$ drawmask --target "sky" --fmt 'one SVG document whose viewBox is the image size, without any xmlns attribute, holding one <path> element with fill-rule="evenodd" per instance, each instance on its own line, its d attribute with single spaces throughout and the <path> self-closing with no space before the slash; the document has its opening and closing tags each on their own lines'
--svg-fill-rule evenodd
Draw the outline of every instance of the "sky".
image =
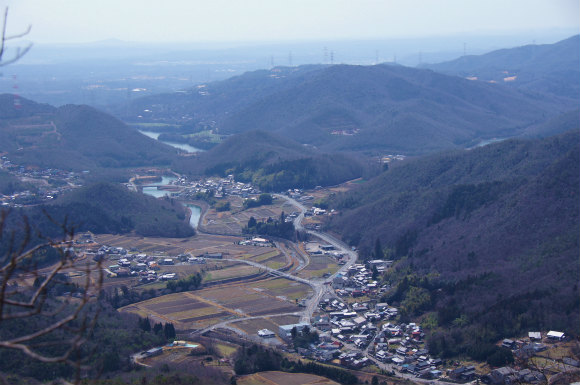
<svg viewBox="0 0 580 385">
<path fill-rule="evenodd" d="M 495 34 L 564 29 L 580 30 L 580 0 L 162 0 L 0 0 L 0 5 L 9 7 L 8 33 L 18 33 L 31 25 L 32 29 L 27 38 L 35 43 L 80 43 L 114 39 L 137 42 L 277 41 L 340 39 L 380 39 L 455 35 L 460 34 Z"/>
</svg>

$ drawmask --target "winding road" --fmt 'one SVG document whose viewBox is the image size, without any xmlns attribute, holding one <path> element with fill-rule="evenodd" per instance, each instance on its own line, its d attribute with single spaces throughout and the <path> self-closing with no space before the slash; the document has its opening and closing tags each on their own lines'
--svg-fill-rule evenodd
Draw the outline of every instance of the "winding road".
<svg viewBox="0 0 580 385">
<path fill-rule="evenodd" d="M 348 268 L 354 264 L 357 258 L 357 253 L 349 248 L 346 244 L 328 234 L 307 230 L 302 225 L 302 221 L 307 208 L 299 202 L 293 199 L 283 195 L 275 194 L 276 197 L 283 199 L 300 210 L 300 213 L 294 221 L 294 225 L 297 230 L 306 232 L 311 235 L 320 239 L 329 244 L 331 244 L 340 252 L 348 256 L 348 261 L 336 272 L 329 277 L 323 280 L 319 279 L 306 279 L 268 267 L 262 264 L 253 261 L 237 259 L 221 259 L 224 261 L 230 261 L 240 263 L 244 263 L 267 271 L 271 274 L 302 283 L 310 286 L 313 291 L 313 295 L 308 299 L 304 310 L 300 312 L 284 313 L 285 314 L 276 313 L 264 315 L 239 318 L 224 321 L 206 328 L 197 330 L 191 333 L 191 335 L 203 334 L 209 331 L 220 328 L 224 328 L 246 335 L 241 330 L 231 327 L 230 324 L 242 321 L 268 317 L 272 316 L 293 315 L 300 315 L 300 322 L 305 322 L 310 323 L 314 312 L 317 306 L 326 293 L 334 294 L 330 287 L 330 283 L 337 274 L 345 272 Z"/>
</svg>

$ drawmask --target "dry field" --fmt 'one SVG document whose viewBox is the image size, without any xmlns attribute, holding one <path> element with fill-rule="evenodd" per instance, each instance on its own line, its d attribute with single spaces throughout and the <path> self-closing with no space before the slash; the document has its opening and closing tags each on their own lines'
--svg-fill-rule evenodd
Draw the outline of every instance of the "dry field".
<svg viewBox="0 0 580 385">
<path fill-rule="evenodd" d="M 265 329 L 269 329 L 277 334 L 278 330 L 278 325 L 265 318 L 258 319 L 254 319 L 241 321 L 230 324 L 230 326 L 234 327 L 241 330 L 250 335 L 257 335 L 258 330 Z"/>
<path fill-rule="evenodd" d="M 269 317 L 270 320 L 277 325 L 284 325 L 295 324 L 299 322 L 300 320 L 300 316 L 294 315 L 286 315 L 284 316 L 277 316 Z"/>
<path fill-rule="evenodd" d="M 279 269 L 285 266 L 289 263 L 284 255 L 277 249 L 268 248 L 264 248 L 264 253 L 258 255 L 248 256 L 244 256 L 243 259 L 259 263 L 271 268 L 275 269 Z"/>
<path fill-rule="evenodd" d="M 238 284 L 232 284 L 190 292 L 171 294 L 133 304 L 119 310 L 138 314 L 142 317 L 148 316 L 157 321 L 172 322 L 178 330 L 186 330 L 202 328 L 230 319 L 240 318 L 244 317 L 297 312 L 303 310 L 296 305 L 296 298 L 301 298 L 309 293 L 309 287 L 303 284 L 281 278 L 277 278 L 263 281 Z"/>
<path fill-rule="evenodd" d="M 255 255 L 263 253 L 264 249 L 259 247 L 239 245 L 236 243 L 244 239 L 237 236 L 202 234 L 199 233 L 193 237 L 187 238 L 154 238 L 135 236 L 102 234 L 95 237 L 100 244 L 118 247 L 123 247 L 128 250 L 135 247 L 139 252 L 151 255 L 168 255 L 175 256 L 179 254 L 188 252 L 195 256 L 207 253 L 214 253 L 218 252 L 223 253 L 225 257 L 235 258 L 244 255 Z"/>
<path fill-rule="evenodd" d="M 271 371 L 269 372 L 262 372 L 240 377 L 237 382 L 240 385 L 337 385 L 339 384 L 324 377 L 309 374 L 295 373 L 287 373 L 275 371 Z"/>
<path fill-rule="evenodd" d="M 313 278 L 322 277 L 326 274 L 332 274 L 337 271 L 339 267 L 335 260 L 329 256 L 321 255 L 311 255 L 310 259 L 310 263 L 301 271 L 297 275 L 304 278 Z"/>
<path fill-rule="evenodd" d="M 252 217 L 259 221 L 265 220 L 269 217 L 278 218 L 283 210 L 287 215 L 296 209 L 284 200 L 278 199 L 274 199 L 273 204 L 245 210 L 242 209 L 243 200 L 235 196 L 228 199 L 233 210 L 226 212 L 217 212 L 212 209 L 208 210 L 204 217 L 202 225 L 203 230 L 210 233 L 227 234 L 241 234 L 243 227 L 247 225 L 248 220 Z"/>
<path fill-rule="evenodd" d="M 202 363 L 206 356 L 190 356 L 189 354 L 192 349 L 190 348 L 178 348 L 164 348 L 164 351 L 162 355 L 141 360 L 145 364 L 154 367 L 160 367 L 164 364 L 167 364 L 176 370 L 184 374 L 196 375 L 195 372 L 197 365 L 211 366 L 226 373 L 228 375 L 234 375 L 233 371 L 230 365 L 223 363 L 216 359 L 214 359 L 211 363 L 205 362 Z"/>
<path fill-rule="evenodd" d="M 268 329 L 278 334 L 278 326 L 283 325 L 295 324 L 299 322 L 301 316 L 295 315 L 286 315 L 284 316 L 277 316 L 262 318 L 245 320 L 237 322 L 231 323 L 230 326 L 234 327 L 243 331 L 251 335 L 256 335 L 259 330 L 264 329 Z"/>
<path fill-rule="evenodd" d="M 222 269 L 218 269 L 206 272 L 204 279 L 204 283 L 222 280 L 236 277 L 240 277 L 249 276 L 260 272 L 262 270 L 253 266 L 242 264 L 236 264 Z"/>
</svg>

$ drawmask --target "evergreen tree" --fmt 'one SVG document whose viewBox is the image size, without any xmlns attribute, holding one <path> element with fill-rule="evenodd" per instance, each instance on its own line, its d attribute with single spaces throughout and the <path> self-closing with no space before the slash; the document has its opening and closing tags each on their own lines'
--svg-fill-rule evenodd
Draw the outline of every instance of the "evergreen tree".
<svg viewBox="0 0 580 385">
<path fill-rule="evenodd" d="M 384 255 L 381 243 L 379 239 L 377 238 L 375 242 L 374 251 L 374 253 L 373 254 L 375 259 L 383 259 L 384 257 Z"/>
<path fill-rule="evenodd" d="M 176 336 L 176 334 L 174 326 L 172 323 L 165 323 L 164 328 L 164 332 L 166 339 L 174 339 Z"/>
</svg>

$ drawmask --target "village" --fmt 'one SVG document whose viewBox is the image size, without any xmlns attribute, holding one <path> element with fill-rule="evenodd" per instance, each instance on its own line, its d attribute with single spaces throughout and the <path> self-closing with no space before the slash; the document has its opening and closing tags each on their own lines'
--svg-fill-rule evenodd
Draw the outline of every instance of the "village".
<svg viewBox="0 0 580 385">
<path fill-rule="evenodd" d="M 27 189 L 21 191 L 17 191 L 11 194 L 5 195 L 0 192 L 0 206 L 7 207 L 19 207 L 42 204 L 49 202 L 71 190 L 83 186 L 83 176 L 89 173 L 86 171 L 81 173 L 52 168 L 43 169 L 37 168 L 27 168 L 14 163 L 5 155 L 0 157 L 0 171 L 4 171 L 20 180 Z"/>
<path fill-rule="evenodd" d="M 532 362 L 539 357 L 542 367 L 535 369 L 516 365 L 497 368 L 484 367 L 476 363 L 470 364 L 452 360 L 443 360 L 431 355 L 425 340 L 426 334 L 421 325 L 414 322 L 404 323 L 399 321 L 397 308 L 379 301 L 382 294 L 391 289 L 389 285 L 381 282 L 381 275 L 392 266 L 392 260 L 370 260 L 365 263 L 350 264 L 346 269 L 319 278 L 325 280 L 328 288 L 318 302 L 310 320 L 258 329 L 252 334 L 246 329 L 237 329 L 240 335 L 252 341 L 275 347 L 288 354 L 296 354 L 303 359 L 316 361 L 353 370 L 368 371 L 411 379 L 464 383 L 478 381 L 491 384 L 544 383 L 548 372 L 553 375 L 580 367 L 579 361 L 569 356 L 548 360 L 542 357 L 551 357 L 550 352 L 570 340 L 563 333 L 555 331 L 531 331 L 526 338 L 504 340 L 498 343 L 513 352 L 514 356 Z M 97 250 L 85 248 L 85 252 L 96 251 L 91 256 L 96 259 L 103 258 L 117 262 L 107 268 L 110 277 L 135 277 L 143 284 L 151 282 L 172 280 L 184 277 L 179 272 L 179 266 L 212 264 L 225 256 L 221 253 L 184 253 L 172 256 L 166 255 L 149 255 L 138 250 L 102 245 Z M 307 242 L 305 248 L 311 256 L 323 255 L 336 261 L 338 266 L 344 266 L 348 258 L 331 244 Z M 274 248 L 274 243 L 263 237 L 253 237 L 238 242 L 238 246 L 257 248 Z M 299 307 L 305 308 L 311 295 L 297 301 Z M 85 242 L 95 245 L 90 234 L 84 234 Z M 236 330 L 236 319 L 229 322 L 230 330 Z M 173 273 L 162 272 L 167 267 L 172 267 Z M 181 340 L 192 337 L 180 335 Z M 161 349 L 153 355 L 163 354 Z"/>
<path fill-rule="evenodd" d="M 198 246 L 168 252 L 163 248 L 142 249 L 130 242 L 125 246 L 114 245 L 120 238 L 97 236 L 91 233 L 78 234 L 73 245 L 66 245 L 81 258 L 87 258 L 103 264 L 109 288 L 123 285 L 144 290 L 150 287 L 161 288 L 169 281 L 183 279 L 193 272 L 212 275 L 218 280 L 210 283 L 219 288 L 221 283 L 284 279 L 287 285 L 295 278 L 304 285 L 293 298 L 283 289 L 276 298 L 285 303 L 282 314 L 295 313 L 294 319 L 288 315 L 275 322 L 276 307 L 261 318 L 269 323 L 254 322 L 255 326 L 238 326 L 257 318 L 250 312 L 242 312 L 234 301 L 231 305 L 233 318 L 225 318 L 216 312 L 216 318 L 205 317 L 198 330 L 214 330 L 214 326 L 223 324 L 243 337 L 298 357 L 352 370 L 374 372 L 407 379 L 464 383 L 481 381 L 488 384 L 545 383 L 547 379 L 578 368 L 580 364 L 568 351 L 557 348 L 571 341 L 564 333 L 556 331 L 530 331 L 526 338 L 505 339 L 497 344 L 511 351 L 516 360 L 514 365 L 495 368 L 476 363 L 442 359 L 430 354 L 425 331 L 420 322 L 401 322 L 398 308 L 381 301 L 381 297 L 392 287 L 381 279 L 394 263 L 390 260 L 356 260 L 356 252 L 322 233 L 322 224 L 318 217 L 337 214 L 317 206 L 316 201 L 326 193 L 320 187 L 306 192 L 300 189 L 292 189 L 277 195 L 274 212 L 271 208 L 247 209 L 240 203 L 249 199 L 258 202 L 262 193 L 250 183 L 236 182 L 232 174 L 222 178 L 207 178 L 191 181 L 182 176 L 160 177 L 158 170 L 148 170 L 145 176 L 133 178 L 127 185 L 132 190 L 154 189 L 160 197 L 166 195 L 185 202 L 197 202 L 215 199 L 228 202 L 238 202 L 236 212 L 264 219 L 287 210 L 286 219 L 310 234 L 310 240 L 297 243 L 293 248 L 280 249 L 280 240 L 258 235 L 244 237 L 240 232 L 228 239 L 229 246 L 225 250 L 221 242 L 210 247 Z M 35 205 L 52 199 L 68 190 L 81 186 L 82 175 L 55 169 L 27 170 L 3 158 L 0 167 L 23 181 L 34 181 L 39 192 L 24 191 L 0 198 L 3 206 Z M 217 215 L 217 207 L 206 207 L 216 222 L 227 220 Z M 140 313 L 155 318 L 150 307 L 143 306 Z M 326 262 L 322 270 L 312 267 L 322 259 Z M 156 349 L 152 357 L 163 353 L 163 347 Z M 183 340 L 193 336 L 179 335 Z M 215 306 L 225 305 L 217 300 Z M 314 271 L 308 274 L 309 264 Z"/>
</svg>

